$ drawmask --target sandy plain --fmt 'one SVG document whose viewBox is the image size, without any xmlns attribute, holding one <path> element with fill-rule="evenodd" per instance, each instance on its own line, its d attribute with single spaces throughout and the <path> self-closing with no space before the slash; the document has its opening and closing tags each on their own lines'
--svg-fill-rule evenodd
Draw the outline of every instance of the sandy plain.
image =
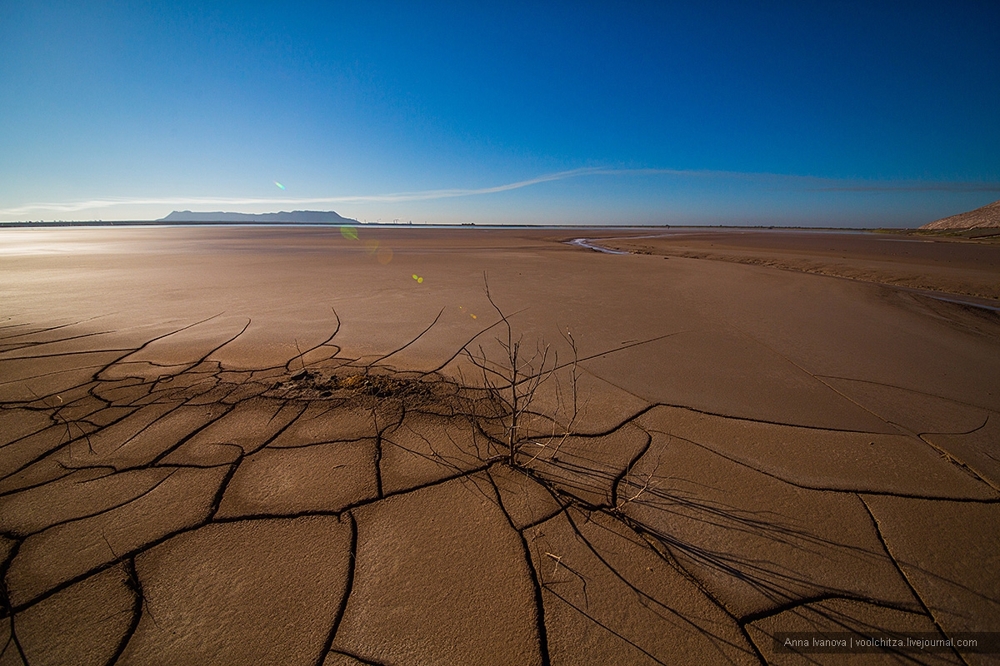
<svg viewBox="0 0 1000 666">
<path fill-rule="evenodd" d="M 622 231 L 366 228 L 168 227 L 0 230 L 0 551 L 4 592 L 0 664 L 293 664 L 996 663 L 999 656 L 962 649 L 926 653 L 800 654 L 776 650 L 780 632 L 921 632 L 942 638 L 1000 628 L 1000 315 L 891 284 L 996 298 L 999 255 L 936 243 L 891 260 L 874 236 L 722 232 L 622 240 Z M 506 328 L 486 296 L 484 274 L 492 297 L 520 340 L 522 383 L 518 423 L 503 405 Z M 576 235 L 644 254 L 606 255 L 563 243 Z M 497 391 L 484 390 L 483 364 L 499 373 Z"/>
</svg>

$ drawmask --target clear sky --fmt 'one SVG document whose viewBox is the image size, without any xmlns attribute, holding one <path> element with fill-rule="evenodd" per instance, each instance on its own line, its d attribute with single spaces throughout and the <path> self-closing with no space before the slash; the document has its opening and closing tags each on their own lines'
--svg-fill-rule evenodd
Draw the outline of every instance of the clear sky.
<svg viewBox="0 0 1000 666">
<path fill-rule="evenodd" d="M 770 224 L 853 226 L 914 226 L 1000 199 L 1000 5 L 996 0 L 933 3 L 807 2 L 424 3 L 420 2 L 60 2 L 4 0 L 0 4 L 0 220 L 75 219 L 156 219 L 176 209 L 262 212 L 299 209 L 332 210 L 358 219 L 439 223 Z"/>
</svg>

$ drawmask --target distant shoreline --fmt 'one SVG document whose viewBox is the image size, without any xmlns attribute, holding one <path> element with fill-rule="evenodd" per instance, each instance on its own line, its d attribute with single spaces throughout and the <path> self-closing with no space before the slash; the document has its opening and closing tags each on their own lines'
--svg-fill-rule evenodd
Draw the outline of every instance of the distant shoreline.
<svg viewBox="0 0 1000 666">
<path fill-rule="evenodd" d="M 827 227 L 764 225 L 691 225 L 669 224 L 660 225 L 524 224 L 440 224 L 361 222 L 344 218 L 344 222 L 199 221 L 130 220 L 126 221 L 74 221 L 0 222 L 0 229 L 104 228 L 112 227 L 133 228 L 284 228 L 288 229 L 353 227 L 388 230 L 418 229 L 437 230 L 537 230 L 601 232 L 635 230 L 641 231 L 658 230 L 719 230 L 776 231 L 812 233 L 850 233 L 883 234 L 946 241 L 997 242 L 1000 238 L 1000 228 L 986 228 L 934 230 L 909 227 Z"/>
<path fill-rule="evenodd" d="M 147 228 L 191 228 L 195 227 L 218 228 L 285 228 L 289 229 L 359 227 L 374 229 L 501 230 L 583 230 L 587 231 L 660 230 L 728 230 L 883 234 L 924 238 L 928 240 L 945 240 L 995 242 L 1000 238 L 1000 228 L 986 228 L 933 230 L 910 227 L 825 227 L 770 225 L 690 225 L 674 224 L 652 225 L 635 224 L 625 225 L 561 224 L 474 224 L 470 223 L 448 224 L 361 222 L 346 218 L 343 222 L 202 221 L 131 220 L 123 221 L 0 221 L 0 229 L 99 228 L 116 227 Z"/>
<path fill-rule="evenodd" d="M 0 221 L 0 228 L 49 228 L 72 227 L 231 227 L 283 227 L 287 228 L 318 227 L 338 228 L 344 226 L 356 226 L 376 228 L 479 229 L 716 229 L 779 230 L 854 232 L 876 232 L 905 233 L 917 230 L 909 227 L 887 228 L 859 227 L 817 227 L 774 225 L 691 225 L 669 224 L 654 225 L 632 224 L 628 225 L 548 224 L 473 224 L 377 223 L 352 221 L 342 222 L 269 222 L 247 221 L 175 221 L 153 220 L 99 221 Z"/>
</svg>

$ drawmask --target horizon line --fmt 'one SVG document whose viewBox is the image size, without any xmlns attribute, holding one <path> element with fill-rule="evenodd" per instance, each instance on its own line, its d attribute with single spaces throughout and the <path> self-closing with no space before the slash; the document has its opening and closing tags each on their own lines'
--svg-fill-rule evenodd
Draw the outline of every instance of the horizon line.
<svg viewBox="0 0 1000 666">
<path fill-rule="evenodd" d="M 587 176 L 664 175 L 703 178 L 718 177 L 766 181 L 785 181 L 789 184 L 812 185 L 804 190 L 820 192 L 1000 192 L 1000 182 L 982 181 L 875 181 L 860 179 L 832 178 L 761 172 L 747 172 L 712 170 L 689 170 L 654 168 L 622 169 L 603 167 L 585 167 L 545 174 L 528 179 L 483 188 L 456 188 L 398 192 L 385 194 L 290 198 L 258 197 L 116 197 L 68 202 L 29 203 L 0 210 L 0 215 L 17 215 L 33 211 L 71 212 L 125 206 L 161 205 L 165 206 L 230 205 L 234 206 L 281 205 L 390 203 L 412 201 L 423 201 L 486 195 L 516 190 L 539 184 Z"/>
</svg>

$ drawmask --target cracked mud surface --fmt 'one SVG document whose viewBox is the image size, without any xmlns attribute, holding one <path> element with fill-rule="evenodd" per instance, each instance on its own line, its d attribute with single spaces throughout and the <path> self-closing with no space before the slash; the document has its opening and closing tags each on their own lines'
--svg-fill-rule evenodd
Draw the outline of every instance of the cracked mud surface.
<svg viewBox="0 0 1000 666">
<path fill-rule="evenodd" d="M 779 654 L 771 637 L 785 631 L 929 632 L 940 635 L 1000 629 L 1000 318 L 886 288 L 735 263 L 596 254 L 560 245 L 538 231 L 367 231 L 396 252 L 386 267 L 333 230 L 171 229 L 46 230 L 11 237 L 0 267 L 0 570 L 3 582 L 0 664 L 388 664 L 767 663 L 838 662 L 829 655 Z M 513 460 L 505 446 L 505 414 L 464 348 L 498 359 L 497 317 L 484 296 L 482 272 L 525 345 L 547 340 L 554 369 L 531 397 Z M 855 656 L 855 662 L 995 663 L 996 654 L 887 654 Z"/>
</svg>

